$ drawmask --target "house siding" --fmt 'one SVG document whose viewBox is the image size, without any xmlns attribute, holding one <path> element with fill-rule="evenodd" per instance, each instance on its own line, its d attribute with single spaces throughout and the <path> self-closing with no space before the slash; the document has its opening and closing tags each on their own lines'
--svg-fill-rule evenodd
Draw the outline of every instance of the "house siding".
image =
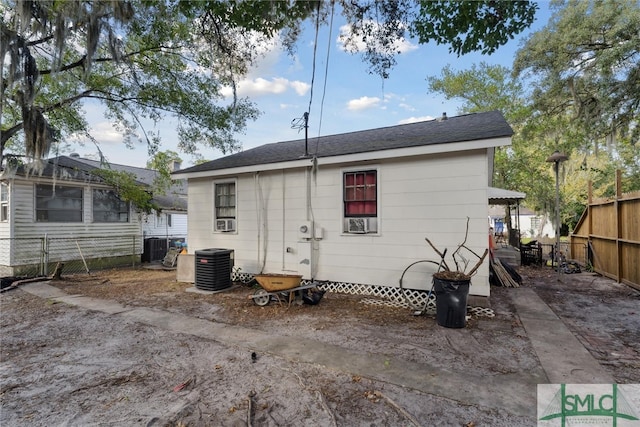
<svg viewBox="0 0 640 427">
<path fill-rule="evenodd" d="M 154 213 L 143 216 L 141 221 L 143 234 L 145 238 L 157 237 L 158 238 L 186 238 L 187 234 L 187 214 L 168 213 L 161 213 L 159 216 Z M 171 225 L 167 226 L 167 215 L 171 215 Z"/>
<path fill-rule="evenodd" d="M 138 215 L 130 210 L 130 221 L 126 223 L 93 223 L 92 212 L 92 188 L 99 188 L 83 184 L 65 183 L 63 185 L 83 187 L 83 221 L 74 223 L 56 222 L 39 222 L 35 220 L 35 182 L 15 181 L 14 202 L 14 234 L 23 238 L 40 237 L 46 234 L 52 237 L 66 237 L 70 235 L 77 237 L 116 234 L 124 235 L 141 234 L 141 230 Z M 40 183 L 50 184 L 50 181 L 40 181 Z"/>
<path fill-rule="evenodd" d="M 12 249 L 11 241 L 7 239 L 12 238 L 12 225 L 11 220 L 13 217 L 12 209 L 13 205 L 12 201 L 13 197 L 12 194 L 14 186 L 11 180 L 4 180 L 1 182 L 8 184 L 8 217 L 6 221 L 0 221 L 0 265 L 9 265 Z"/>
<path fill-rule="evenodd" d="M 54 240 L 53 245 L 68 245 L 59 239 L 76 239 L 80 241 L 87 238 L 98 238 L 112 236 L 141 236 L 141 228 L 138 215 L 131 211 L 129 223 L 92 223 L 92 189 L 97 188 L 81 183 L 64 182 L 64 185 L 83 187 L 83 221 L 75 223 L 53 222 L 39 222 L 35 220 L 35 183 L 52 183 L 46 180 L 13 180 L 12 185 L 12 195 L 10 203 L 12 217 L 13 237 L 17 237 L 25 243 L 21 244 L 14 242 L 9 259 L 2 259 L 2 265 L 22 265 L 40 262 L 40 248 L 33 244 L 27 244 L 28 239 L 35 241 L 44 237 Z M 103 257 L 104 253 L 100 245 L 100 239 L 91 244 L 83 243 L 82 251 L 85 258 Z M 121 247 L 111 247 L 110 256 L 131 255 L 134 243 L 123 239 Z M 142 244 L 141 239 L 137 238 L 135 244 L 137 254 L 142 253 Z M 62 253 L 62 248 L 50 247 L 49 253 Z M 50 262 L 65 261 L 64 256 L 60 255 L 57 259 L 50 258 Z M 68 255 L 73 259 L 77 258 L 76 253 Z"/>
<path fill-rule="evenodd" d="M 424 240 L 426 236 L 440 249 L 448 248 L 450 254 L 464 238 L 467 217 L 470 222 L 466 245 L 481 255 L 487 246 L 487 196 L 488 168 L 487 149 L 454 153 L 425 155 L 406 158 L 320 166 L 316 172 L 301 168 L 245 174 L 236 176 L 189 179 L 189 203 L 188 236 L 190 251 L 212 247 L 234 249 L 235 265 L 247 273 L 270 272 L 297 272 L 306 278 L 383 286 L 397 286 L 403 271 L 412 262 L 423 259 L 437 260 L 437 256 Z M 362 170 L 375 168 L 378 172 L 378 233 L 362 235 L 343 234 L 342 176 L 343 170 Z M 237 178 L 237 229 L 231 233 L 213 232 L 213 184 L 215 179 Z M 430 274 L 434 271 L 427 263 L 415 267 L 406 275 L 404 286 L 419 289 L 431 288 Z M 488 266 L 486 261 L 472 280 L 471 294 L 489 295 Z M 322 229 L 322 239 L 313 241 L 302 238 L 298 227 L 313 219 L 316 227 Z M 306 202 L 308 181 L 310 190 L 310 203 Z"/>
</svg>

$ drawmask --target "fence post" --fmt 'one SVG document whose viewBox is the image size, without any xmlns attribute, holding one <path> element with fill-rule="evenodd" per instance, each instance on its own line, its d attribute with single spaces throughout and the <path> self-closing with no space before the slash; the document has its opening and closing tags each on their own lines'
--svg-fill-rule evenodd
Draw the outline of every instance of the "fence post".
<svg viewBox="0 0 640 427">
<path fill-rule="evenodd" d="M 132 252 L 131 256 L 132 264 L 132 268 L 135 268 L 135 253 L 136 243 L 135 245 L 136 239 L 136 235 L 132 235 Z"/>
<path fill-rule="evenodd" d="M 46 233 L 42 239 L 42 259 L 43 261 L 41 265 L 41 274 L 45 276 L 49 275 L 48 274 L 48 265 L 49 255 L 48 251 L 49 243 L 47 234 Z"/>
</svg>

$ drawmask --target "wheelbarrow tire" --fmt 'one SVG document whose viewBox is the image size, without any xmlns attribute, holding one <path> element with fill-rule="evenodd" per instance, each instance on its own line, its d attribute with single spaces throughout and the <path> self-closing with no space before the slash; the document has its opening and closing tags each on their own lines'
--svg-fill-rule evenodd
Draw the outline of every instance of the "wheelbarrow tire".
<svg viewBox="0 0 640 427">
<path fill-rule="evenodd" d="M 254 292 L 253 299 L 254 303 L 259 306 L 266 306 L 270 301 L 270 296 L 266 290 L 262 289 L 258 289 L 258 290 Z"/>
</svg>

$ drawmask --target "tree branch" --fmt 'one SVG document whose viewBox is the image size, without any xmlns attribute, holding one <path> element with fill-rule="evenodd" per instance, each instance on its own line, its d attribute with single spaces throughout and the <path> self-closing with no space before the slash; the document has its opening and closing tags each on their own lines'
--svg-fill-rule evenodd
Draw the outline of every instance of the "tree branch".
<svg viewBox="0 0 640 427">
<path fill-rule="evenodd" d="M 79 94 L 69 98 L 60 101 L 43 108 L 43 112 L 48 112 L 62 107 L 66 105 L 72 104 L 80 99 L 90 97 L 89 95 L 95 90 L 89 89 Z"/>
<path fill-rule="evenodd" d="M 68 64 L 57 70 L 48 69 L 39 71 L 39 75 L 46 75 L 51 74 L 55 72 L 67 71 L 81 66 L 83 67 L 86 62 L 86 55 L 83 55 L 80 59 L 72 63 Z M 176 47 L 171 47 L 163 45 L 151 47 L 150 48 L 128 53 L 122 56 L 123 59 L 127 59 L 133 56 L 144 54 L 150 52 L 154 52 L 161 51 L 164 49 L 171 51 L 180 49 L 180 46 Z M 91 61 L 94 63 L 109 62 L 113 62 L 117 60 L 112 57 L 102 57 L 100 58 L 95 58 Z M 178 52 L 174 54 L 179 55 Z M 174 53 L 172 52 L 166 52 L 169 53 Z"/>
<path fill-rule="evenodd" d="M 442 265 L 446 270 L 450 270 L 450 269 L 445 260 L 444 257 L 446 253 L 446 248 L 444 252 L 440 252 L 433 244 L 429 239 L 425 237 L 425 239 L 427 242 L 432 248 L 440 257 L 442 261 Z"/>
<path fill-rule="evenodd" d="M 6 142 L 17 133 L 23 126 L 22 121 L 6 130 L 1 131 L 0 143 L 2 146 L 3 149 L 4 147 Z"/>
<path fill-rule="evenodd" d="M 462 271 L 465 269 L 461 270 L 460 270 L 457 259 L 456 258 L 456 254 L 458 254 L 461 249 L 466 243 L 468 237 L 469 225 L 470 218 L 468 217 L 467 216 L 466 227 L 466 228 L 463 242 L 459 244 L 458 248 L 453 252 L 452 257 L 456 266 L 457 271 Z"/>
</svg>

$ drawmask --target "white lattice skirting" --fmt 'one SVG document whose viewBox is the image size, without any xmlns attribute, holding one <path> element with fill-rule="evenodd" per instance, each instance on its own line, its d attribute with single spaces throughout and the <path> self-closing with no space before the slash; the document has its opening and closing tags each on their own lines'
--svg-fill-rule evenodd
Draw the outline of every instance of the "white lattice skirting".
<svg viewBox="0 0 640 427">
<path fill-rule="evenodd" d="M 389 287 L 339 282 L 316 282 L 318 288 L 329 292 L 356 295 L 368 295 L 377 297 L 380 299 L 365 299 L 361 302 L 368 304 L 404 308 L 427 313 L 435 313 L 435 295 L 424 290 L 404 289 L 397 287 Z M 470 315 L 481 317 L 494 317 L 495 313 L 492 309 L 484 307 L 476 307 L 468 306 L 467 310 Z M 248 273 L 234 273 L 234 280 L 239 281 L 248 282 L 253 279 L 253 275 Z M 313 283 L 309 280 L 303 280 L 302 284 L 304 285 Z"/>
</svg>

